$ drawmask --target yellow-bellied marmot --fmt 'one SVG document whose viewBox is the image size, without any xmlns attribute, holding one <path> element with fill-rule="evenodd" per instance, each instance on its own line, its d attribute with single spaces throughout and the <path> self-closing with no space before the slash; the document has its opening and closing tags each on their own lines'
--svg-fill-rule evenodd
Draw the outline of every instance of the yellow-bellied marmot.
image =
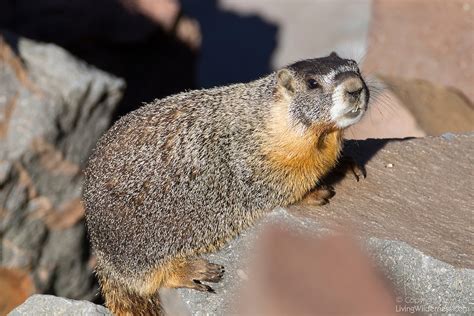
<svg viewBox="0 0 474 316">
<path fill-rule="evenodd" d="M 222 276 L 224 267 L 205 261 L 199 255 L 217 250 L 267 211 L 296 202 L 317 186 L 319 180 L 335 166 L 342 147 L 342 130 L 358 121 L 366 110 L 370 94 L 355 61 L 340 58 L 333 53 L 327 57 L 300 61 L 253 82 L 182 93 L 152 102 L 121 118 L 101 139 L 91 157 L 86 172 L 83 198 L 86 210 L 86 221 L 93 248 L 97 257 L 97 273 L 107 305 L 116 315 L 154 315 L 162 313 L 157 292 L 160 287 L 183 287 L 212 292 L 212 288 L 201 282 L 218 282 Z"/>
</svg>

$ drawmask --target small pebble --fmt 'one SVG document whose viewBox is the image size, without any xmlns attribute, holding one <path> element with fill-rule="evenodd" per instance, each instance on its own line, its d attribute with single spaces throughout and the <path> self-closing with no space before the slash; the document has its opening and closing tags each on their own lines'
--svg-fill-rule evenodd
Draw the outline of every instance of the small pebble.
<svg viewBox="0 0 474 316">
<path fill-rule="evenodd" d="M 238 269 L 237 271 L 237 275 L 242 279 L 244 280 L 248 280 L 248 277 L 246 273 L 242 270 Z"/>
<path fill-rule="evenodd" d="M 453 139 L 454 139 L 455 135 L 452 133 L 448 132 L 443 134 L 442 133 L 441 137 L 446 140 L 449 141 Z"/>
<path fill-rule="evenodd" d="M 388 164 L 384 167 L 389 168 L 393 168 L 394 165 L 391 163 Z"/>
</svg>

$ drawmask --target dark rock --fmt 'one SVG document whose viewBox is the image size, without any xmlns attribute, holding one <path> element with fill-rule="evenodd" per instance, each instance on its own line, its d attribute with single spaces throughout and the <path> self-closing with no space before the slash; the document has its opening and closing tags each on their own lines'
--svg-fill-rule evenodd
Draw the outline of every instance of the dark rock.
<svg viewBox="0 0 474 316">
<path fill-rule="evenodd" d="M 95 299 L 97 290 L 92 271 L 93 267 L 89 264 L 90 256 L 83 219 L 83 210 L 80 200 L 82 175 L 81 169 L 97 139 L 109 126 L 114 110 L 122 95 L 124 81 L 92 67 L 78 60 L 61 48 L 54 45 L 39 43 L 4 32 L 0 36 L 0 198 L 0 235 L 1 245 L 0 265 L 6 269 L 22 269 L 30 272 L 37 292 L 54 294 L 79 299 Z"/>
</svg>

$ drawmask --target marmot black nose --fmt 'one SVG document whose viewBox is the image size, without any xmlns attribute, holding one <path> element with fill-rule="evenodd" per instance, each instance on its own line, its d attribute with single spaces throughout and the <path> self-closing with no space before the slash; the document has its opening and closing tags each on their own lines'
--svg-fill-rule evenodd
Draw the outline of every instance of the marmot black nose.
<svg viewBox="0 0 474 316">
<path fill-rule="evenodd" d="M 359 103 L 361 95 L 363 94 L 364 88 L 363 82 L 359 75 L 353 72 L 346 72 L 340 74 L 336 77 L 338 80 L 341 87 L 343 97 L 345 101 L 352 105 L 356 105 Z"/>
<path fill-rule="evenodd" d="M 363 88 L 364 87 L 360 87 L 360 88 L 352 90 L 346 90 L 345 92 L 348 97 L 348 98 L 351 102 L 355 102 L 359 99 L 361 92 L 362 94 Z"/>
</svg>

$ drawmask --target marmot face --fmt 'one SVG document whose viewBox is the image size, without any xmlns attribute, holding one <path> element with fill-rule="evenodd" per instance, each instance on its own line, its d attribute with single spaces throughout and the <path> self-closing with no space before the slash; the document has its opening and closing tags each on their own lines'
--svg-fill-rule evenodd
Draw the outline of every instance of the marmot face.
<svg viewBox="0 0 474 316">
<path fill-rule="evenodd" d="M 340 58 L 335 52 L 326 57 L 301 61 L 282 69 L 277 73 L 278 81 L 289 103 L 288 107 L 290 118 L 294 123 L 299 123 L 307 127 L 312 127 L 323 124 L 328 126 L 332 126 L 338 129 L 343 129 L 359 121 L 366 110 L 369 98 L 369 91 L 361 75 L 356 62 L 352 60 Z"/>
</svg>

